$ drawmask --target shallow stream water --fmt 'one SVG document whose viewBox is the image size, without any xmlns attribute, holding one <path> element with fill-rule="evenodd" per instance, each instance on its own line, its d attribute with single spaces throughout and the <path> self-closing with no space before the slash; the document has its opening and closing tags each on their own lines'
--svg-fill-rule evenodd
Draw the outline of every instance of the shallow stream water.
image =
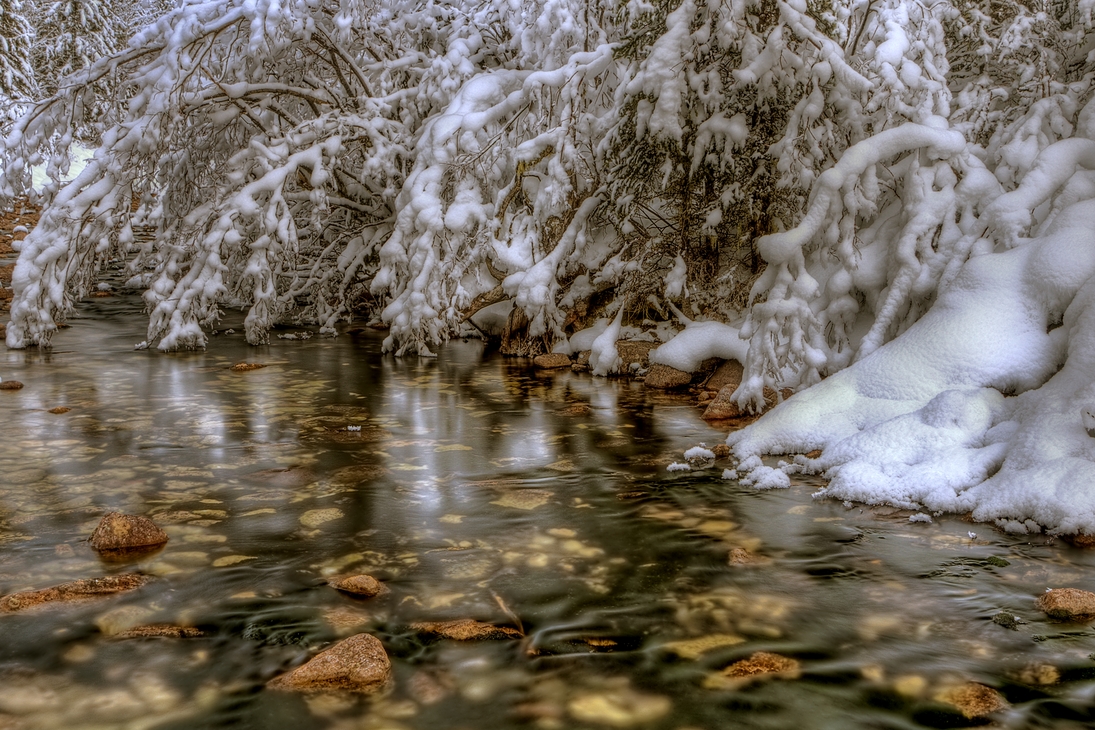
<svg viewBox="0 0 1095 730">
<path fill-rule="evenodd" d="M 135 296 L 89 299 L 50 352 L 0 350 L 0 376 L 26 383 L 20 391 L 0 391 L 0 595 L 126 571 L 152 576 L 142 589 L 108 598 L 0 615 L 0 728 L 316 728 L 390 730 L 545 728 L 914 728 L 994 724 L 1001 727 L 1080 728 L 1095 724 L 1095 632 L 1086 624 L 1051 622 L 1033 604 L 1046 587 L 1095 588 L 1095 555 L 1046 537 L 1013 536 L 951 516 L 910 524 L 909 513 L 812 499 L 815 482 L 763 493 L 720 478 L 726 463 L 688 473 L 666 471 L 688 446 L 718 443 L 726 434 L 703 423 L 689 397 L 650 392 L 637 382 L 532 370 L 528 361 L 503 358 L 476 341 L 449 343 L 434 360 L 380 355 L 381 334 L 360 330 L 331 338 L 274 338 L 267 347 L 247 347 L 240 332 L 216 335 L 204 352 L 169 354 L 134 350 L 145 325 Z M 265 683 L 340 638 L 364 631 L 381 639 L 393 661 L 395 685 L 379 698 L 305 697 L 264 689 Z M 121 562 L 102 561 L 85 541 L 101 516 L 111 509 L 148 516 L 166 529 L 171 540 L 156 553 Z M 468 618 L 518 628 L 525 639 L 474 642 L 428 641 L 411 623 Z M 725 686 L 710 677 L 757 650 L 777 653 L 800 662 L 799 675 Z M 969 680 L 994 687 L 1011 706 L 988 720 L 969 719 L 934 698 L 946 687 Z M 359 573 L 374 575 L 391 591 L 360 601 L 330 588 L 329 579 Z M 198 638 L 118 638 L 128 628 L 155 622 L 197 627 Z M 746 550 L 754 565 L 730 564 L 734 548 Z M 249 373 L 228 370 L 239 361 L 266 365 Z"/>
</svg>

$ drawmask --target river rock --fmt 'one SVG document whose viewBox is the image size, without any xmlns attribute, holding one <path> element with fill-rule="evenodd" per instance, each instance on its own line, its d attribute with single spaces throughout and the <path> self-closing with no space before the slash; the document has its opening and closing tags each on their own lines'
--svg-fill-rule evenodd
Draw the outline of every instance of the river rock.
<svg viewBox="0 0 1095 730">
<path fill-rule="evenodd" d="M 115 634 L 113 638 L 195 638 L 205 636 L 205 632 L 199 628 L 187 626 L 182 626 L 171 624 L 147 624 L 133 627 Z"/>
<path fill-rule="evenodd" d="M 13 593 L 0 599 L 0 612 L 16 612 L 46 603 L 75 601 L 107 596 L 136 589 L 148 582 L 147 576 L 136 574 L 119 574 L 99 578 L 78 580 L 39 590 Z"/>
<path fill-rule="evenodd" d="M 355 596 L 367 598 L 376 596 L 387 591 L 386 587 L 380 582 L 371 576 L 364 574 L 360 574 L 339 579 L 332 581 L 331 585 L 338 590 Z"/>
<path fill-rule="evenodd" d="M 723 362 L 719 365 L 707 380 L 704 386 L 707 390 L 720 392 L 724 387 L 731 386 L 735 389 L 739 386 L 742 380 L 744 370 L 742 364 L 736 360 L 732 359 Z"/>
<path fill-rule="evenodd" d="M 795 679 L 799 677 L 801 672 L 801 664 L 797 660 L 770 652 L 759 651 L 730 665 L 717 674 L 709 676 L 703 685 L 710 689 L 732 689 L 752 680 L 768 677 Z"/>
<path fill-rule="evenodd" d="M 364 694 L 374 694 L 386 689 L 391 681 L 391 663 L 380 641 L 371 635 L 362 633 L 343 640 L 323 651 L 301 666 L 268 682 L 267 687 L 271 689 L 303 692 L 346 691 Z"/>
<path fill-rule="evenodd" d="M 1056 619 L 1071 620 L 1085 620 L 1095 617 L 1095 593 L 1074 588 L 1051 589 L 1037 598 L 1037 607 L 1051 617 Z"/>
<path fill-rule="evenodd" d="M 233 372 L 249 372 L 266 367 L 266 365 L 257 363 L 247 363 L 241 362 L 230 367 L 229 370 Z"/>
<path fill-rule="evenodd" d="M 25 386 L 20 381 L 10 380 L 6 380 L 4 381 L 0 381 L 0 390 L 12 391 L 21 389 Z"/>
<path fill-rule="evenodd" d="M 442 622 L 421 622 L 412 624 L 411 628 L 421 633 L 437 637 L 452 639 L 460 641 L 486 640 L 503 640 L 523 638 L 523 634 L 515 628 L 500 626 L 468 619 L 452 621 Z"/>
<path fill-rule="evenodd" d="M 1081 533 L 1070 535 L 1062 535 L 1061 538 L 1070 544 L 1076 547 L 1087 549 L 1095 547 L 1095 535 L 1089 535 Z"/>
<path fill-rule="evenodd" d="M 737 386 L 731 384 L 723 387 L 718 394 L 707 406 L 702 416 L 703 420 L 724 420 L 741 418 L 745 415 L 731 398 L 732 394 L 736 390 Z"/>
<path fill-rule="evenodd" d="M 552 369 L 569 368 L 572 364 L 569 356 L 563 353 L 548 353 L 536 356 L 533 360 L 534 366 L 541 369 Z"/>
<path fill-rule="evenodd" d="M 89 539 L 91 546 L 97 551 L 117 551 L 152 547 L 164 544 L 169 540 L 168 535 L 153 522 L 145 517 L 112 512 L 104 516 Z"/>
<path fill-rule="evenodd" d="M 953 706 L 968 719 L 975 719 L 982 718 L 1010 706 L 999 692 L 987 686 L 973 682 L 968 682 L 960 685 L 944 689 L 935 695 L 934 700 Z"/>
<path fill-rule="evenodd" d="M 658 346 L 658 343 L 651 342 L 619 340 L 616 344 L 621 363 L 619 369 L 624 372 L 632 371 L 632 365 L 637 365 L 640 369 L 648 367 L 649 362 L 649 353 Z"/>
<path fill-rule="evenodd" d="M 650 368 L 645 377 L 644 382 L 647 388 L 662 389 L 673 389 L 687 386 L 691 383 L 692 375 L 688 373 L 666 365 L 655 363 Z"/>
<path fill-rule="evenodd" d="M 664 696 L 642 694 L 627 688 L 580 694 L 569 701 L 567 707 L 570 714 L 578 721 L 620 728 L 649 724 L 667 715 L 672 708 L 671 700 Z"/>
</svg>

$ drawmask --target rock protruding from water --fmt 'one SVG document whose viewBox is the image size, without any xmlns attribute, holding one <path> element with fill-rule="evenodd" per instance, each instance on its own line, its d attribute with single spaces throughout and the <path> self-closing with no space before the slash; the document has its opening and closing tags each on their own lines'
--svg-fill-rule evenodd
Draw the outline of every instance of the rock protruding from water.
<svg viewBox="0 0 1095 730">
<path fill-rule="evenodd" d="M 730 384 L 721 388 L 715 398 L 709 402 L 702 416 L 703 420 L 727 420 L 740 418 L 744 415 L 738 406 L 731 397 L 738 386 Z"/>
<path fill-rule="evenodd" d="M 267 687 L 272 689 L 310 693 L 336 691 L 344 691 L 365 694 L 375 694 L 387 688 L 391 681 L 391 663 L 381 642 L 372 635 L 361 633 L 343 640 L 323 651 L 301 666 L 268 682 Z"/>
<path fill-rule="evenodd" d="M 339 579 L 331 582 L 331 585 L 338 590 L 358 597 L 367 598 L 376 596 L 387 591 L 386 587 L 382 583 L 371 576 L 364 574 L 360 574 Z"/>
<path fill-rule="evenodd" d="M 5 390 L 10 391 L 22 389 L 25 386 L 20 381 L 10 380 L 0 381 L 0 390 Z"/>
<path fill-rule="evenodd" d="M 533 360 L 534 366 L 541 369 L 553 369 L 570 368 L 572 363 L 570 357 L 563 353 L 548 353 L 536 356 Z"/>
<path fill-rule="evenodd" d="M 423 634 L 462 641 L 487 640 L 502 640 L 523 638 L 523 634 L 514 628 L 486 623 L 468 619 L 443 622 L 423 622 L 412 624 L 411 628 Z"/>
<path fill-rule="evenodd" d="M 1066 620 L 1090 620 L 1095 618 L 1095 593 L 1075 588 L 1051 589 L 1037 598 L 1037 607 L 1052 618 Z"/>
<path fill-rule="evenodd" d="M 692 378 L 691 374 L 666 365 L 656 363 L 651 365 L 644 382 L 647 388 L 662 389 L 673 389 L 680 388 L 690 385 Z"/>
<path fill-rule="evenodd" d="M 934 700 L 953 706 L 968 719 L 980 719 L 1000 710 L 1007 709 L 1009 705 L 1000 693 L 990 687 L 974 682 L 967 683 L 945 689 L 935 695 Z"/>
<path fill-rule="evenodd" d="M 743 366 L 737 360 L 731 359 L 723 362 L 718 366 L 704 384 L 704 389 L 712 391 L 720 391 L 725 387 L 731 386 L 734 390 L 740 385 L 743 377 Z"/>
<path fill-rule="evenodd" d="M 122 551 L 155 547 L 168 542 L 168 535 L 152 521 L 144 517 L 116 512 L 111 512 L 104 516 L 90 537 L 89 542 L 94 549 L 101 552 Z"/>
<path fill-rule="evenodd" d="M 266 365 L 257 363 L 251 363 L 241 362 L 230 367 L 229 370 L 233 372 L 248 372 L 260 369 L 266 367 Z"/>
<path fill-rule="evenodd" d="M 19 592 L 0 598 L 0 612 L 16 612 L 48 603 L 69 602 L 103 597 L 133 590 L 145 584 L 149 579 L 145 576 L 131 573 L 107 576 L 99 578 L 78 580 L 39 590 Z"/>
</svg>

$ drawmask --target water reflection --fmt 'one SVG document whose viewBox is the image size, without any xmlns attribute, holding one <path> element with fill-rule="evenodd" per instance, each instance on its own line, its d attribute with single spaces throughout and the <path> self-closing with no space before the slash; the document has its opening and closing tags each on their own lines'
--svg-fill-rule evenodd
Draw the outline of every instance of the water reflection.
<svg viewBox="0 0 1095 730">
<path fill-rule="evenodd" d="M 1033 608 L 1033 600 L 1046 586 L 1091 586 L 1092 555 L 1044 538 L 1020 539 L 954 519 L 910 525 L 907 513 L 812 501 L 810 484 L 762 494 L 719 479 L 721 468 L 675 475 L 664 468 L 687 447 L 721 440 L 684 397 L 649 393 L 641 384 L 563 372 L 540 373 L 489 352 L 478 342 L 453 342 L 435 360 L 380 357 L 380 335 L 363 329 L 332 339 L 275 340 L 266 348 L 248 348 L 239 334 L 217 335 L 206 352 L 166 355 L 131 349 L 144 336 L 136 299 L 93 299 L 50 353 L 2 351 L 0 375 L 27 383 L 23 391 L 0 393 L 6 429 L 0 453 L 0 594 L 117 572 L 140 571 L 155 579 L 138 591 L 108 599 L 0 616 L 0 728 L 117 727 L 547 728 L 914 727 L 977 724 L 935 698 L 970 680 L 998 690 L 1012 706 L 993 721 L 1007 727 L 1083 727 L 1092 721 L 1095 637 L 1087 624 L 1053 623 Z M 337 639 L 363 630 L 380 637 L 394 661 L 395 689 L 380 699 L 302 698 L 263 691 L 263 683 Z M 164 550 L 123 564 L 102 562 L 83 541 L 108 509 L 149 515 L 172 537 Z M 411 624 L 469 618 L 522 629 L 523 640 L 462 643 L 425 637 Z M 793 658 L 802 670 L 779 681 L 725 682 L 726 669 L 758 652 Z M 329 588 L 329 578 L 365 572 L 385 582 L 390 593 L 366 601 Z M 120 639 L 132 626 L 161 623 L 200 628 L 199 638 Z M 248 373 L 228 369 L 239 361 L 265 365 Z"/>
</svg>

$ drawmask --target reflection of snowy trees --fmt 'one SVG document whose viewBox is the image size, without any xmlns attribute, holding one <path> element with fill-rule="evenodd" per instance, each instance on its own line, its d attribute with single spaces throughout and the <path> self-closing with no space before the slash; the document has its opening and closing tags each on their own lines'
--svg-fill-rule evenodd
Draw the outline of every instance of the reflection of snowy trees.
<svg viewBox="0 0 1095 730">
<path fill-rule="evenodd" d="M 148 340 L 163 349 L 200 346 L 222 306 L 246 306 L 248 341 L 263 342 L 272 323 L 290 317 L 330 328 L 357 306 L 370 309 L 391 325 L 390 349 L 423 353 L 453 332 L 471 308 L 505 295 L 517 301 L 531 337 L 562 338 L 593 299 L 611 315 L 640 319 L 672 298 L 688 314 L 743 321 L 750 348 L 740 402 L 758 404 L 765 385 L 809 385 L 879 348 L 918 320 L 971 254 L 1015 242 L 1067 203 L 1088 196 L 1088 173 L 1076 173 L 1039 210 L 1003 211 L 991 202 L 1036 172 L 1037 154 L 1056 141 L 1089 133 L 1084 111 L 1092 82 L 1092 1 L 1039 3 L 947 0 L 929 5 L 903 0 L 695 0 L 628 3 L 545 0 L 435 3 L 345 0 L 335 3 L 210 2 L 184 4 L 137 34 L 127 47 L 91 64 L 15 124 L 4 147 L 5 195 L 26 193 L 30 164 L 43 159 L 58 178 L 85 109 L 106 104 L 111 126 L 93 162 L 71 184 L 46 186 L 43 221 L 25 243 L 17 272 L 8 345 L 44 344 L 107 259 L 125 255 L 151 311 Z M 137 249 L 131 233 L 136 214 L 159 228 L 157 243 Z"/>
</svg>

